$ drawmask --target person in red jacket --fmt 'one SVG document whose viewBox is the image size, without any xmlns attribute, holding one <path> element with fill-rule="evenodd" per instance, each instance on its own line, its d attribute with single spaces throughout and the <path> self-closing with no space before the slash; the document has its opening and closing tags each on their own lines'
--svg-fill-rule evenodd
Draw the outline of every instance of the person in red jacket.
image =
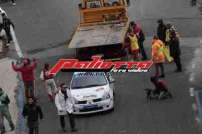
<svg viewBox="0 0 202 134">
<path fill-rule="evenodd" d="M 155 87 L 155 91 L 154 89 L 155 94 L 159 96 L 159 100 L 163 95 L 164 93 L 168 93 L 170 97 L 172 97 L 171 93 L 168 91 L 168 87 L 165 81 L 166 80 L 159 79 L 158 77 L 154 76 L 150 78 L 150 80 L 153 84 Z"/>
<path fill-rule="evenodd" d="M 25 95 L 27 100 L 30 97 L 34 97 L 34 82 L 35 78 L 34 75 L 34 71 L 37 65 L 37 63 L 35 59 L 33 59 L 33 62 L 29 61 L 31 60 L 27 58 L 23 60 L 23 64 L 24 65 L 20 66 L 17 65 L 13 63 L 15 62 L 12 62 L 12 67 L 14 71 L 19 72 L 21 73 L 22 79 L 24 83 L 25 89 Z"/>
</svg>

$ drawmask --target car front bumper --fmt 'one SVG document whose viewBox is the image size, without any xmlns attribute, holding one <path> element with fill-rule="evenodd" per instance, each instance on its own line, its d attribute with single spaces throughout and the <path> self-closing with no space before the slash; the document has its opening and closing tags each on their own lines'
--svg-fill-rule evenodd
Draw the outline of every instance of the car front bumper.
<svg viewBox="0 0 202 134">
<path fill-rule="evenodd" d="M 87 114 L 101 112 L 111 110 L 114 106 L 114 101 L 111 97 L 111 99 L 105 100 L 95 103 L 91 104 L 92 105 L 86 104 L 75 104 L 74 106 L 74 110 L 73 114 L 78 115 Z"/>
</svg>

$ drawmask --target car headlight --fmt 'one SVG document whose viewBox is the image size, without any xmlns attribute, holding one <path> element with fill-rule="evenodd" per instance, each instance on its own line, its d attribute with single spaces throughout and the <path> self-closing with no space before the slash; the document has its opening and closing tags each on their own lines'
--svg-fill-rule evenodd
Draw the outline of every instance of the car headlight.
<svg viewBox="0 0 202 134">
<path fill-rule="evenodd" d="M 74 104 L 78 104 L 79 101 L 75 98 L 73 98 L 74 102 Z"/>
<path fill-rule="evenodd" d="M 107 92 L 103 95 L 102 100 L 105 100 L 110 99 L 110 94 Z"/>
</svg>

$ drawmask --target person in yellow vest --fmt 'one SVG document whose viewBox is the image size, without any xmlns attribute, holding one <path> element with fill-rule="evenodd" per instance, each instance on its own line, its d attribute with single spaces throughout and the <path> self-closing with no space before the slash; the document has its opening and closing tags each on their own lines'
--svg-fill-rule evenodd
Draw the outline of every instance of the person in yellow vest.
<svg viewBox="0 0 202 134">
<path fill-rule="evenodd" d="M 152 46 L 152 59 L 155 66 L 155 71 L 156 71 L 155 75 L 158 77 L 163 77 L 161 78 L 165 77 L 164 68 L 165 56 L 163 51 L 164 43 L 156 36 L 153 37 Z M 161 69 L 161 74 L 160 76 L 159 69 Z"/>
<path fill-rule="evenodd" d="M 129 31 L 128 37 L 130 41 L 130 51 L 133 56 L 133 58 L 134 60 L 139 59 L 139 49 L 138 40 L 137 36 L 132 32 L 134 31 Z"/>
<path fill-rule="evenodd" d="M 166 26 L 166 34 L 165 45 L 168 46 L 169 46 L 170 38 L 171 28 L 172 26 L 169 22 Z"/>
</svg>

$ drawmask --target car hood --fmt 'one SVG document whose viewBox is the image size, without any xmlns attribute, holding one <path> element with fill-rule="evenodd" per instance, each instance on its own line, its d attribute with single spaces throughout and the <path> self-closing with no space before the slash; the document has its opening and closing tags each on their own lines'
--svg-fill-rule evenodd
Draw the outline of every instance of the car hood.
<svg viewBox="0 0 202 134">
<path fill-rule="evenodd" d="M 105 86 L 101 86 L 86 88 L 84 88 L 71 90 L 71 94 L 74 98 L 78 100 L 78 101 L 89 100 L 100 98 L 102 98 L 105 93 L 108 92 L 109 92 L 110 88 L 109 85 L 103 85 Z"/>
</svg>

